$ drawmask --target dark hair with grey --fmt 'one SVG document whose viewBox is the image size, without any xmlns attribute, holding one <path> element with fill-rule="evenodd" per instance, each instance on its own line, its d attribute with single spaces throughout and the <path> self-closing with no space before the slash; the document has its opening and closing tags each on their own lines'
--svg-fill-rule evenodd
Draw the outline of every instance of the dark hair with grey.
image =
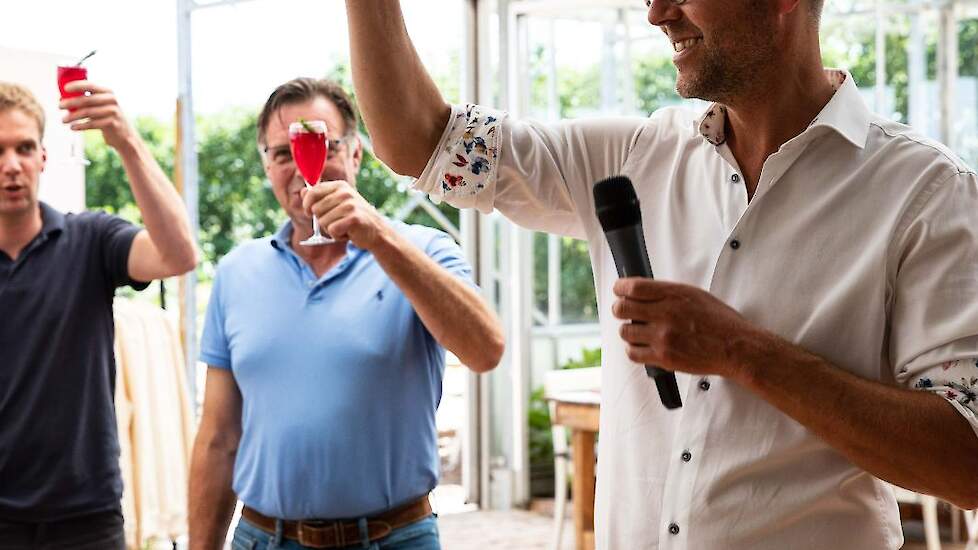
<svg viewBox="0 0 978 550">
<path fill-rule="evenodd" d="M 330 101 L 339 111 L 343 118 L 346 129 L 345 137 L 356 133 L 358 126 L 358 117 L 351 98 L 339 84 L 332 80 L 301 77 L 289 81 L 276 88 L 266 101 L 259 115 L 257 122 L 257 140 L 260 145 L 266 145 L 265 140 L 268 125 L 272 116 L 280 109 L 285 106 L 309 101 L 321 96 Z"/>
</svg>

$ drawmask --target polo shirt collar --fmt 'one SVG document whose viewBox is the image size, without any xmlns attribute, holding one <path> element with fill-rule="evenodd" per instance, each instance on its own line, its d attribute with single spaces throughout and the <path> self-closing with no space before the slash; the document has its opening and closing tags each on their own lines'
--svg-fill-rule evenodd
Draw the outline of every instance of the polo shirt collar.
<svg viewBox="0 0 978 550">
<path fill-rule="evenodd" d="M 51 207 L 43 202 L 38 203 L 41 211 L 42 223 L 41 235 L 47 237 L 64 231 L 66 227 L 65 219 L 65 215 L 61 212 Z"/>
<path fill-rule="evenodd" d="M 66 228 L 66 218 L 64 214 L 43 202 L 39 202 L 39 206 L 42 220 L 42 228 L 20 253 L 17 261 L 22 262 L 36 250 L 53 238 L 63 233 Z"/>
<path fill-rule="evenodd" d="M 271 237 L 270 242 L 271 246 L 277 250 L 282 251 L 288 251 L 292 252 L 290 243 L 293 230 L 293 226 L 291 220 L 286 220 L 273 236 Z M 350 258 L 364 251 L 356 247 L 351 241 L 347 243 L 347 258 Z"/>
<path fill-rule="evenodd" d="M 859 148 L 864 148 L 868 135 L 870 119 L 870 112 L 864 102 L 850 74 L 846 71 L 834 69 L 826 69 L 825 75 L 836 91 L 830 100 L 810 125 L 809 129 L 821 126 L 826 127 L 836 132 Z M 726 140 L 726 125 L 727 107 L 714 102 L 703 115 L 696 120 L 696 128 L 700 135 L 710 143 L 716 146 L 722 145 Z"/>
<path fill-rule="evenodd" d="M 290 241 L 293 230 L 291 220 L 288 220 L 282 224 L 278 230 L 272 237 L 270 243 L 275 249 L 280 251 L 290 249 Z"/>
</svg>

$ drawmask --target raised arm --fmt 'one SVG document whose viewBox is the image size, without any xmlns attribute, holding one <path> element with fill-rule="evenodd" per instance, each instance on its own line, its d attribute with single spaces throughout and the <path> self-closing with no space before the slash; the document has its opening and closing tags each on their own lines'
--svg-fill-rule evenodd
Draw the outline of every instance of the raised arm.
<svg viewBox="0 0 978 550">
<path fill-rule="evenodd" d="M 334 238 L 350 241 L 359 248 L 370 251 L 380 265 L 409 300 L 419 317 L 434 339 L 475 372 L 485 372 L 496 367 L 504 351 L 504 337 L 499 321 L 477 292 L 449 269 L 448 264 L 458 267 L 461 253 L 450 239 L 430 242 L 427 250 L 423 250 L 392 228 L 349 183 L 342 181 L 322 182 L 304 193 L 304 206 Z M 457 256 L 451 252 L 452 247 L 459 252 Z"/>
<path fill-rule="evenodd" d="M 447 124 L 451 110 L 424 67 L 414 48 L 406 29 L 399 0 L 346 0 L 349 27 L 353 78 L 359 108 L 372 139 L 375 154 L 397 173 L 417 177 L 421 175 Z"/>
<path fill-rule="evenodd" d="M 128 267 L 130 279 L 145 282 L 185 273 L 196 266 L 198 255 L 189 224 L 180 196 L 139 135 L 126 119 L 112 91 L 87 81 L 69 83 L 67 87 L 72 92 L 88 92 L 87 96 L 62 100 L 61 107 L 70 110 L 64 120 L 76 131 L 96 129 L 101 131 L 107 144 L 119 154 L 146 229 L 136 235 L 129 254 Z"/>
</svg>

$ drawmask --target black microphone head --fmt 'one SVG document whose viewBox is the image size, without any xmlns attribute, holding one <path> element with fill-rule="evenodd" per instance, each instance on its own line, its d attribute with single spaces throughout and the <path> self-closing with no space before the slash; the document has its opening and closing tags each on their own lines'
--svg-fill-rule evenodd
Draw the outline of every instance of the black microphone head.
<svg viewBox="0 0 978 550">
<path fill-rule="evenodd" d="M 641 223 L 641 215 L 639 202 L 631 181 L 627 176 L 614 176 L 594 184 L 593 191 L 596 213 L 603 230 L 607 231 Z"/>
</svg>

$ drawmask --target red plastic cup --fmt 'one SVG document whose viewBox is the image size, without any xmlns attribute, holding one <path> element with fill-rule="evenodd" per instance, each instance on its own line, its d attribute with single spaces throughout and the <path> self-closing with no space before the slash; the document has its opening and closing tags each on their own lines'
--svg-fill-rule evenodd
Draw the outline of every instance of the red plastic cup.
<svg viewBox="0 0 978 550">
<path fill-rule="evenodd" d="M 71 82 L 88 79 L 87 67 L 71 66 L 57 66 L 57 78 L 59 90 L 61 94 L 61 98 L 64 99 L 83 96 L 85 92 L 69 92 L 65 90 L 65 85 Z"/>
</svg>

